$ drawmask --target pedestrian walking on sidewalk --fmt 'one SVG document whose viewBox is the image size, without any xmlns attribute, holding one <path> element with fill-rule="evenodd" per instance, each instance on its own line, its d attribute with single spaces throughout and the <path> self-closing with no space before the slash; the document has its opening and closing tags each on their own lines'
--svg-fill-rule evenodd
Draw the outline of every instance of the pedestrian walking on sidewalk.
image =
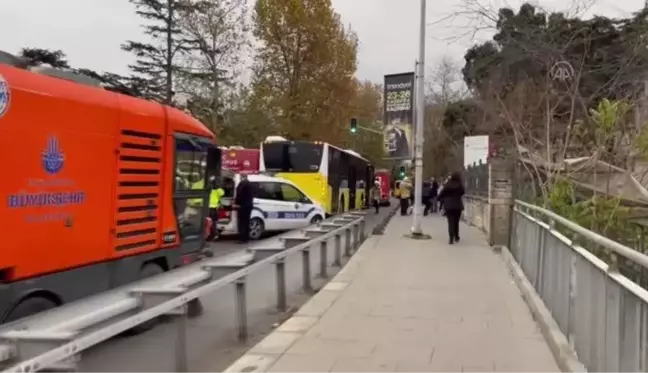
<svg viewBox="0 0 648 373">
<path fill-rule="evenodd" d="M 445 215 L 448 223 L 449 243 L 452 244 L 460 241 L 459 232 L 459 223 L 462 212 L 464 208 L 462 198 L 465 192 L 461 178 L 459 173 L 455 172 L 446 183 L 440 193 L 439 198 L 442 201 Z"/>
<path fill-rule="evenodd" d="M 437 203 L 439 190 L 440 186 L 433 176 L 431 179 L 431 211 L 432 213 L 436 213 L 438 208 L 438 204 Z"/>
<path fill-rule="evenodd" d="M 432 186 L 430 182 L 428 181 L 423 181 L 422 190 L 422 202 L 424 207 L 423 216 L 427 216 L 430 211 L 432 207 Z"/>
<path fill-rule="evenodd" d="M 371 187 L 370 195 L 373 207 L 375 208 L 375 213 L 377 214 L 379 213 L 381 196 L 380 198 L 380 183 L 379 181 L 375 181 L 375 182 L 372 188 Z"/>
<path fill-rule="evenodd" d="M 400 204 L 401 216 L 405 216 L 408 215 L 409 202 L 411 195 L 411 185 L 409 184 L 409 180 L 406 176 L 399 184 L 398 193 L 400 200 Z"/>
</svg>

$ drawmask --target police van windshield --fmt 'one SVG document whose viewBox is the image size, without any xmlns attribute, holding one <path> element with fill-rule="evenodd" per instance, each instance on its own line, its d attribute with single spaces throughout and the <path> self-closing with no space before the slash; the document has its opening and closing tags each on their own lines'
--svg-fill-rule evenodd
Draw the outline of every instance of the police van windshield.
<svg viewBox="0 0 648 373">
<path fill-rule="evenodd" d="M 263 157 L 266 170 L 280 172 L 297 172 L 301 173 L 318 172 L 322 161 L 323 145 L 304 142 L 279 142 L 275 143 L 263 143 Z"/>
</svg>

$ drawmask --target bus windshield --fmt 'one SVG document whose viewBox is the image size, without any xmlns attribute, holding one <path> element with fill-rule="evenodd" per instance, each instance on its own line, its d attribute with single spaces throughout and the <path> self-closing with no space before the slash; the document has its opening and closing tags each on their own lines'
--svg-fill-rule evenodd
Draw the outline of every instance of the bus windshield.
<svg viewBox="0 0 648 373">
<path fill-rule="evenodd" d="M 317 144 L 301 142 L 280 142 L 276 143 L 263 143 L 263 157 L 266 171 L 287 172 L 295 172 L 302 173 L 319 171 L 322 158 L 323 148 L 323 144 Z"/>
</svg>

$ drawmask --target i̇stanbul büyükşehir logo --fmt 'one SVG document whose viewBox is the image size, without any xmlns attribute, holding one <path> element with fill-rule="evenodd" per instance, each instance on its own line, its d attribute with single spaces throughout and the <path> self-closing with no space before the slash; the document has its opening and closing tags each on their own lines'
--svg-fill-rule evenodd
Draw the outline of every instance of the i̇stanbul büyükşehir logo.
<svg viewBox="0 0 648 373">
<path fill-rule="evenodd" d="M 52 134 L 48 139 L 46 148 L 42 151 L 42 161 L 43 167 L 46 172 L 50 174 L 55 174 L 59 172 L 63 167 L 65 158 L 64 154 L 60 148 L 58 138 Z"/>
<path fill-rule="evenodd" d="M 9 86 L 7 82 L 1 74 L 0 76 L 0 119 L 8 111 L 10 103 L 10 91 Z"/>
</svg>

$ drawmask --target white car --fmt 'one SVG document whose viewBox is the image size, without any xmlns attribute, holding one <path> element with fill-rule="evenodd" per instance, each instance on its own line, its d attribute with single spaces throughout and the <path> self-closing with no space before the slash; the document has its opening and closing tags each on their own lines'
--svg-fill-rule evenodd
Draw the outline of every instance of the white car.
<svg viewBox="0 0 648 373">
<path fill-rule="evenodd" d="M 248 180 L 252 185 L 255 195 L 253 209 L 250 222 L 250 239 L 257 240 L 261 238 L 265 232 L 290 230 L 303 228 L 321 221 L 325 218 L 325 209 L 307 196 L 297 185 L 286 179 L 258 174 L 248 175 Z M 217 226 L 220 234 L 237 234 L 236 211 L 231 211 L 231 219 L 219 219 Z M 233 198 L 222 198 L 222 205 L 227 206 L 232 203 Z M 234 175 L 235 186 L 240 182 L 240 175 Z"/>
</svg>

